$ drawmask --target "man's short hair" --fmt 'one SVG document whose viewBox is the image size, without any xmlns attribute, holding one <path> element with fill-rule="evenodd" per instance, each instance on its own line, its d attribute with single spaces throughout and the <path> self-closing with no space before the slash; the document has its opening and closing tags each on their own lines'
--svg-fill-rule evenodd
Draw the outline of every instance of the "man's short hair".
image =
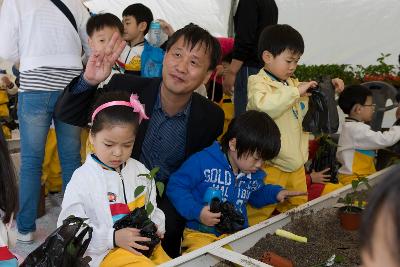
<svg viewBox="0 0 400 267">
<path fill-rule="evenodd" d="M 211 35 L 208 31 L 202 28 L 197 25 L 191 23 L 176 31 L 169 39 L 167 44 L 166 51 L 169 51 L 172 46 L 182 37 L 183 37 L 186 44 L 192 49 L 198 44 L 203 45 L 207 54 L 208 51 L 210 58 L 210 65 L 208 70 L 214 70 L 220 60 L 222 54 L 220 45 L 217 39 Z"/>
</svg>

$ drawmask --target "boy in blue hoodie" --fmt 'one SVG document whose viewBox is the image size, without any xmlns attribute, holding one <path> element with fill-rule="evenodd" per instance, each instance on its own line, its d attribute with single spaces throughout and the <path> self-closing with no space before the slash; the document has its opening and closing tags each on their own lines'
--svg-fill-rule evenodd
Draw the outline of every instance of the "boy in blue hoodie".
<svg viewBox="0 0 400 267">
<path fill-rule="evenodd" d="M 248 226 L 246 206 L 247 201 L 254 206 L 259 207 L 278 202 L 283 202 L 288 197 L 307 194 L 303 192 L 292 192 L 284 189 L 278 185 L 263 184 L 266 173 L 261 169 L 265 161 L 273 158 L 278 155 L 281 146 L 279 129 L 272 119 L 265 113 L 253 110 L 248 111 L 231 121 L 227 131 L 222 138 L 221 143 L 215 142 L 209 147 L 191 156 L 181 167 L 178 171 L 171 175 L 167 189 L 167 194 L 176 209 L 187 221 L 183 237 L 182 248 L 183 252 L 187 253 L 227 236 L 216 231 L 215 227 L 220 221 L 221 212 L 215 213 L 210 211 L 210 207 L 207 203 L 203 203 L 203 198 L 209 187 L 220 190 L 222 194 L 222 201 L 227 201 L 233 204 L 237 212 L 241 213 L 244 218 L 243 229 Z"/>
</svg>

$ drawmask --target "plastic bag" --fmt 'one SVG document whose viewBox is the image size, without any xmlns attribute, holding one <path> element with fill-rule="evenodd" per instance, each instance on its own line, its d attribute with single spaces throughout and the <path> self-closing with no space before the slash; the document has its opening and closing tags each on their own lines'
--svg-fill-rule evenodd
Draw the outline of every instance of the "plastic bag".
<svg viewBox="0 0 400 267">
<path fill-rule="evenodd" d="M 150 238 L 151 240 L 147 242 L 137 242 L 138 244 L 146 246 L 150 249 L 144 250 L 135 249 L 140 252 L 147 257 L 151 256 L 156 245 L 160 242 L 160 238 L 157 235 L 157 228 L 155 224 L 149 219 L 146 211 L 144 207 L 136 208 L 131 212 L 120 219 L 114 223 L 114 229 L 117 230 L 130 227 L 133 228 L 140 229 L 140 234 L 141 236 Z"/>
<path fill-rule="evenodd" d="M 89 256 L 83 257 L 92 237 L 92 228 L 83 221 L 87 220 L 78 217 L 70 216 L 63 221 L 63 224 L 47 237 L 45 241 L 40 246 L 27 256 L 26 260 L 19 266 L 26 267 L 72 267 L 70 266 L 79 267 L 89 267 L 89 263 L 91 259 Z"/>
<path fill-rule="evenodd" d="M 327 136 L 322 136 L 318 141 L 319 146 L 317 150 L 316 154 L 311 164 L 311 170 L 318 172 L 323 170 L 327 168 L 331 168 L 326 174 L 330 175 L 330 182 L 337 184 L 338 182 L 337 174 L 338 174 L 339 165 L 336 159 L 337 145 L 332 139 L 331 137 Z"/>
<path fill-rule="evenodd" d="M 337 132 L 339 125 L 339 118 L 337 110 L 337 106 L 335 98 L 335 91 L 331 81 L 330 77 L 325 77 L 318 83 L 318 87 L 312 90 L 309 99 L 309 108 L 303 120 L 302 126 L 304 131 L 313 133 L 315 135 L 326 133 L 328 134 Z"/>
<path fill-rule="evenodd" d="M 224 233 L 231 234 L 243 229 L 243 226 L 245 221 L 244 217 L 241 213 L 237 211 L 233 204 L 227 201 L 222 203 L 218 198 L 214 198 L 211 202 L 210 207 L 210 212 L 216 213 L 221 212 L 220 222 L 214 226 L 219 233 L 224 234 Z"/>
<path fill-rule="evenodd" d="M 162 74 L 163 60 L 165 52 L 160 48 L 156 47 L 152 47 L 152 46 L 146 43 L 143 51 L 141 57 L 141 76 L 144 77 L 161 77 Z"/>
</svg>

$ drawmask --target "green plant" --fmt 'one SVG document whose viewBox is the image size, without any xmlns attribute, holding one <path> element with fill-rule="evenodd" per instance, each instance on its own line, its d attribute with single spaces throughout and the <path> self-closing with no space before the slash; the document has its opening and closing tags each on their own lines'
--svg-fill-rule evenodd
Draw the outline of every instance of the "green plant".
<svg viewBox="0 0 400 267">
<path fill-rule="evenodd" d="M 357 67 L 354 71 L 354 72 L 358 78 L 362 79 L 367 75 L 379 76 L 386 75 L 398 75 L 398 73 L 396 73 L 395 66 L 391 64 L 387 64 L 384 60 L 392 54 L 388 53 L 388 54 L 381 53 L 380 57 L 377 58 L 377 62 L 380 64 L 369 65 L 366 67 L 361 66 L 363 65 L 356 65 Z"/>
<path fill-rule="evenodd" d="M 355 79 L 355 75 L 351 66 L 347 64 L 343 64 L 339 65 L 335 64 L 325 64 L 323 65 L 299 65 L 296 70 L 295 75 L 300 81 L 317 80 L 322 76 L 338 77 L 342 79 L 346 84 L 360 83 Z"/>
<path fill-rule="evenodd" d="M 392 64 L 388 64 L 384 61 L 392 54 L 386 53 L 388 54 L 381 53 L 377 60 L 377 64 L 372 64 L 365 67 L 361 65 L 357 65 L 353 66 L 348 64 L 334 64 L 312 65 L 299 65 L 296 70 L 295 75 L 300 81 L 316 80 L 318 81 L 321 76 L 337 77 L 342 79 L 346 85 L 355 84 L 359 84 L 366 81 L 379 80 L 391 83 L 396 86 L 400 86 L 400 68 Z"/>
<path fill-rule="evenodd" d="M 357 203 L 357 207 L 361 208 L 363 207 L 363 203 L 367 198 L 367 196 L 370 190 L 371 190 L 371 186 L 369 184 L 368 178 L 364 177 L 358 177 L 358 179 L 352 181 L 351 186 L 352 184 L 352 192 L 346 194 L 344 198 L 339 198 L 337 202 L 342 203 L 346 206 L 346 211 L 350 212 L 355 205 L 356 201 Z M 359 189 L 361 185 L 365 185 L 366 189 L 367 190 L 359 190 Z"/>
<path fill-rule="evenodd" d="M 149 180 L 150 186 L 141 185 L 136 188 L 134 192 L 134 194 L 135 198 L 139 196 L 146 188 L 145 201 L 145 208 L 148 215 L 150 216 L 150 215 L 154 209 L 154 205 L 151 203 L 150 198 L 153 187 L 153 181 L 160 168 L 159 167 L 155 167 L 147 174 L 140 174 L 137 176 L 142 176 L 147 178 Z M 160 197 L 162 196 L 164 192 L 165 186 L 163 182 L 158 181 L 155 183 L 158 190 L 157 190 Z"/>
</svg>

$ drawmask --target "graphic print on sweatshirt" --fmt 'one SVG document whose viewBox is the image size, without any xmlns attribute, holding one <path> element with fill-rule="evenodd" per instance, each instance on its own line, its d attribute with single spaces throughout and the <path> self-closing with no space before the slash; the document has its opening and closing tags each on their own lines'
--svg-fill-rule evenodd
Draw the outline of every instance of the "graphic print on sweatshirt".
<svg viewBox="0 0 400 267">
<path fill-rule="evenodd" d="M 204 182 L 210 185 L 207 187 L 212 187 L 222 191 L 222 201 L 228 201 L 233 203 L 238 211 L 242 211 L 242 206 L 246 204 L 252 192 L 258 190 L 262 185 L 259 181 L 251 179 L 251 174 L 247 174 L 241 173 L 235 177 L 231 171 L 223 169 L 217 168 L 212 168 L 210 169 L 205 169 L 203 173 L 204 173 Z"/>
</svg>

